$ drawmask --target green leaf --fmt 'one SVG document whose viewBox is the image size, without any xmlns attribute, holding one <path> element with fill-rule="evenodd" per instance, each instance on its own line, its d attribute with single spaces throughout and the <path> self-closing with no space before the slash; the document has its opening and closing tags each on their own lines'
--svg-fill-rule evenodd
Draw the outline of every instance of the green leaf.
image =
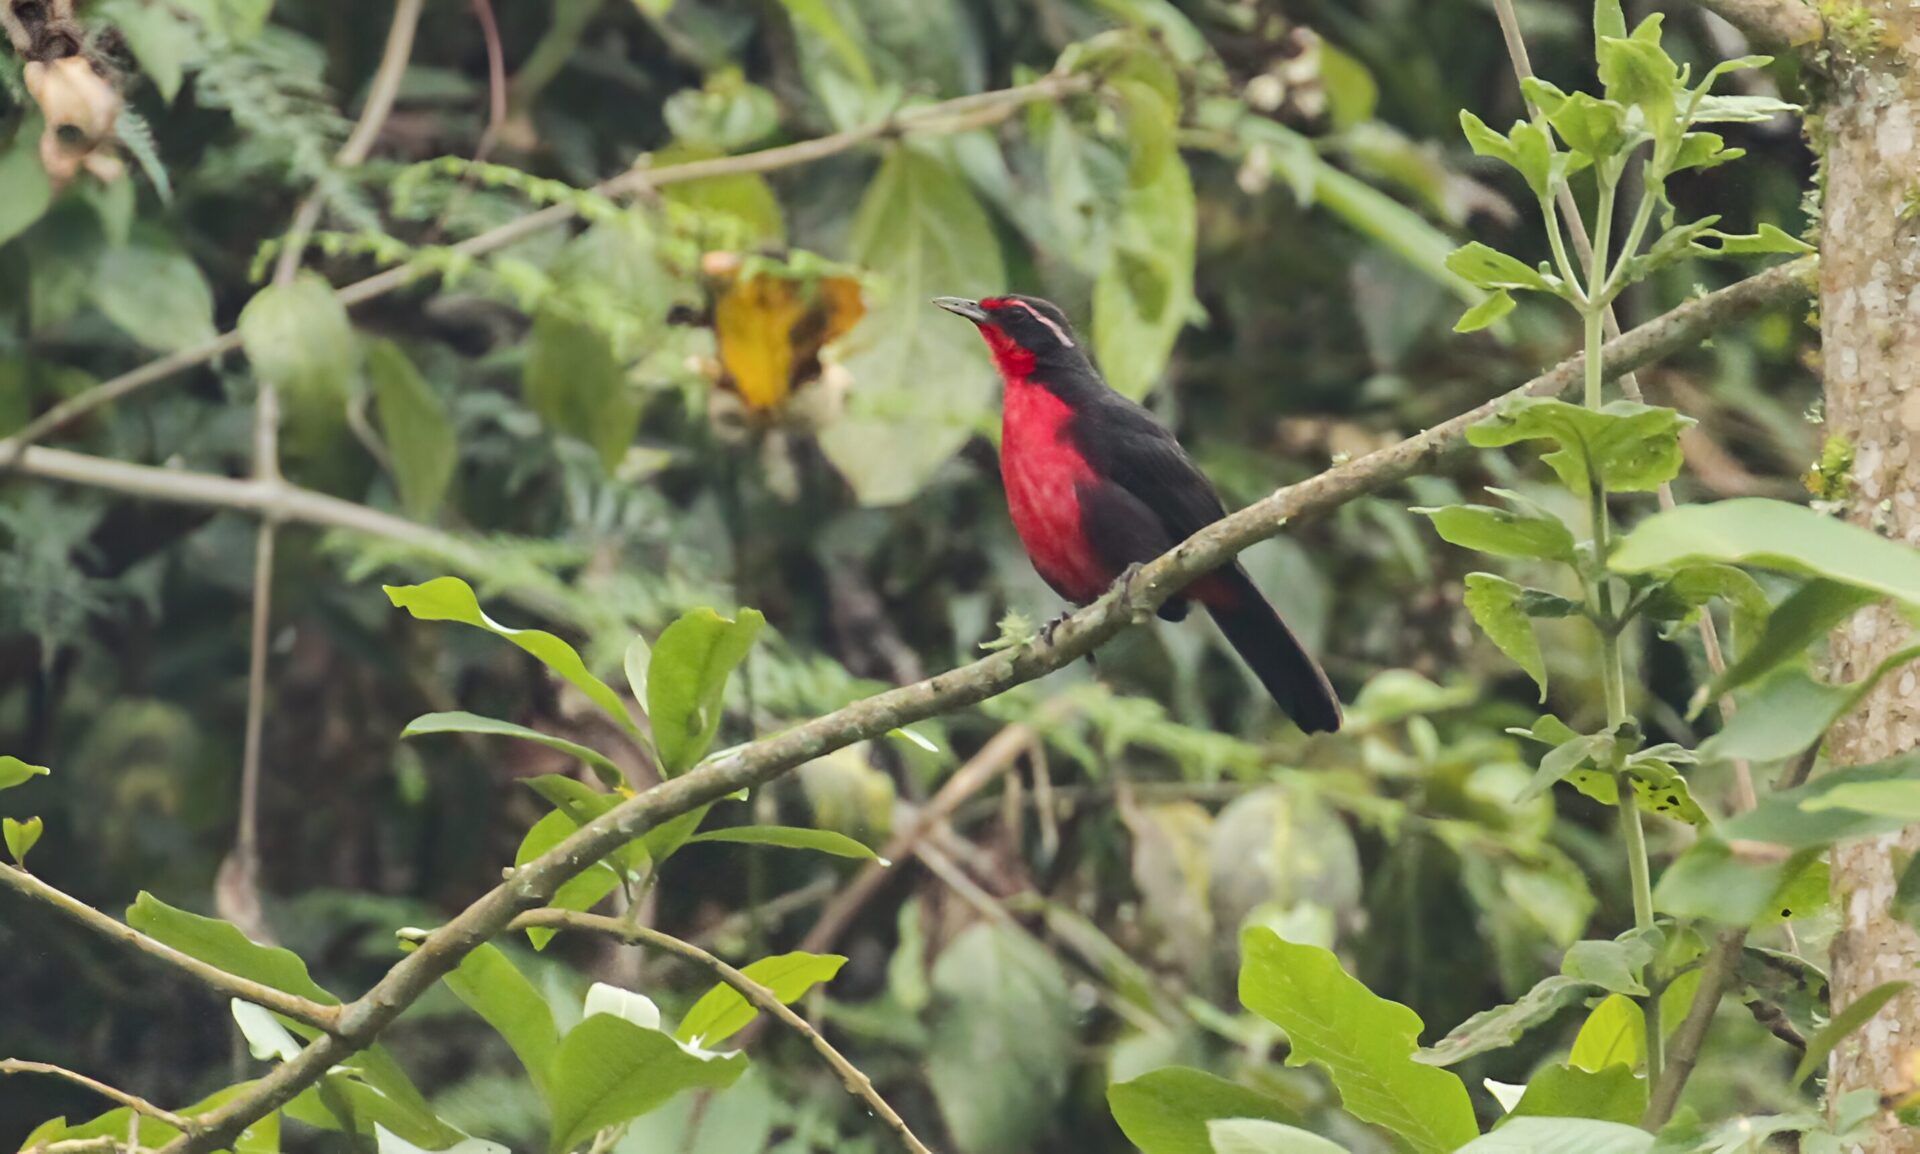
<svg viewBox="0 0 1920 1154">
<path fill-rule="evenodd" d="M 361 369 L 360 347 L 344 306 L 324 277 L 305 271 L 289 283 L 263 288 L 240 314 L 238 332 L 257 377 L 278 388 L 286 417 L 284 434 L 289 455 L 309 463 L 326 458 L 346 427 L 347 412 Z"/>
<path fill-rule="evenodd" d="M 1702 565 L 1682 569 L 1665 578 L 1648 596 L 1643 613 L 1653 620 L 1670 624 L 1669 634 L 1698 620 L 1699 610 L 1716 598 L 1725 601 L 1732 609 L 1734 647 L 1744 648 L 1758 635 L 1772 611 L 1772 605 L 1759 583 L 1745 571 L 1730 565 Z"/>
<path fill-rule="evenodd" d="M 596 449 L 604 468 L 611 472 L 623 458 L 637 431 L 641 406 L 640 396 L 628 383 L 626 367 L 617 359 L 608 334 L 553 309 L 542 309 L 535 319 L 522 372 L 523 394 L 528 404 L 549 428 L 580 440 Z"/>
<path fill-rule="evenodd" d="M 940 955 L 932 970 L 932 1040 L 926 1057 L 926 1076 L 956 1149 L 964 1154 L 992 1154 L 1029 1148 L 1056 1123 L 1079 1044 L 1069 982 L 1057 959 L 1018 930 L 979 921 L 962 932 Z"/>
<path fill-rule="evenodd" d="M 1822 739 L 1830 727 L 1856 705 L 1886 675 L 1920 656 L 1920 646 L 1891 654 L 1865 678 L 1847 685 L 1830 685 L 1816 681 L 1803 669 L 1791 667 L 1778 670 L 1749 693 L 1738 697 L 1742 707 L 1725 728 L 1702 745 L 1699 756 L 1706 761 L 1740 760 L 1769 761 L 1796 756 Z"/>
<path fill-rule="evenodd" d="M 1627 109 L 1616 101 L 1599 99 L 1585 92 L 1574 92 L 1548 115 L 1549 122 L 1569 147 L 1598 161 L 1609 160 L 1627 144 Z"/>
<path fill-rule="evenodd" d="M 467 1006 L 494 1028 L 508 1043 L 542 1097 L 550 1103 L 554 1097 L 548 1079 L 560 1038 L 547 1000 L 498 947 L 484 943 L 464 958 L 458 968 L 444 978 L 450 990 Z"/>
<path fill-rule="evenodd" d="M 1562 974 L 1549 977 L 1538 983 L 1517 1001 L 1482 1011 L 1470 1017 L 1432 1047 L 1422 1049 L 1414 1055 L 1414 1061 L 1437 1066 L 1449 1066 L 1476 1055 L 1510 1046 L 1527 1031 L 1545 1023 L 1568 1007 L 1603 991 L 1591 982 Z"/>
<path fill-rule="evenodd" d="M 1480 331 L 1502 320 L 1516 307 L 1516 303 L 1506 289 L 1501 289 L 1491 294 L 1484 300 L 1468 309 L 1455 324 L 1454 331 L 1462 334 Z"/>
<path fill-rule="evenodd" d="M 783 1005 L 796 1002 L 815 986 L 832 980 L 847 961 L 844 956 L 795 952 L 758 960 L 740 972 L 771 992 Z M 758 1015 L 759 1011 L 731 986 L 718 983 L 688 1010 L 675 1034 L 679 1040 L 704 1048 L 710 1048 L 742 1029 Z"/>
<path fill-rule="evenodd" d="M 525 784 L 567 816 L 577 826 L 584 826 L 606 814 L 619 803 L 620 798 L 565 775 L 549 774 L 525 780 Z M 643 840 L 635 839 L 615 850 L 605 859 L 615 867 L 617 872 L 630 879 L 637 879 L 649 866 L 649 857 Z"/>
<path fill-rule="evenodd" d="M 808 850 L 845 858 L 868 861 L 882 861 L 871 848 L 848 836 L 827 830 L 774 826 L 743 826 L 713 830 L 696 834 L 686 839 L 688 843 L 718 842 Z"/>
<path fill-rule="evenodd" d="M 1439 535 L 1451 544 L 1496 556 L 1535 558 L 1571 562 L 1576 554 L 1573 534 L 1558 518 L 1533 508 L 1511 511 L 1478 505 L 1453 505 L 1441 507 L 1415 507 L 1411 512 L 1429 517 Z"/>
<path fill-rule="evenodd" d="M 1605 38 L 1624 39 L 1627 35 L 1627 29 L 1622 7 L 1621 0 L 1596 0 L 1594 12 L 1594 31 L 1596 44 Z"/>
<path fill-rule="evenodd" d="M 105 316 L 140 345 L 160 352 L 178 352 L 212 342 L 218 335 L 213 322 L 214 303 L 212 291 L 196 264 L 156 233 L 139 232 L 131 244 L 107 250 L 96 265 L 89 291 L 92 300 Z"/>
<path fill-rule="evenodd" d="M 702 806 L 654 827 L 641 839 L 654 864 L 656 869 L 682 847 L 698 828 L 709 812 L 711 806 Z"/>
<path fill-rule="evenodd" d="M 1207 1129 L 1213 1154 L 1347 1154 L 1347 1149 L 1317 1134 L 1278 1122 L 1256 1119 L 1228 1119 L 1208 1122 Z"/>
<path fill-rule="evenodd" d="M 36 145 L 42 130 L 40 118 L 35 115 L 25 118 L 15 126 L 12 142 L 0 154 L 0 245 L 23 233 L 45 214 L 52 203 L 52 186 L 38 157 Z"/>
<path fill-rule="evenodd" d="M 50 775 L 50 768 L 27 763 L 16 757 L 9 755 L 0 755 L 0 790 L 13 788 L 23 784 L 38 776 Z"/>
<path fill-rule="evenodd" d="M 1523 1095 L 1510 1112 L 1513 1117 L 1531 1116 L 1593 1119 L 1637 1127 L 1648 1106 L 1649 1091 L 1648 1082 L 1623 1064 L 1610 1065 L 1596 1072 L 1569 1065 L 1555 1064 L 1541 1069 L 1532 1076 Z"/>
<path fill-rule="evenodd" d="M 1677 121 L 1676 93 L 1682 91 L 1678 67 L 1660 45 L 1661 15 L 1655 14 L 1642 23 L 1629 38 L 1605 37 L 1598 42 L 1599 76 L 1609 98 L 1622 104 L 1637 106 L 1643 114 L 1648 128 L 1659 142 L 1670 142 L 1681 129 Z"/>
<path fill-rule="evenodd" d="M 1655 909 L 1681 917 L 1703 918 L 1722 925 L 1745 926 L 1753 923 L 1777 905 L 1776 897 L 1795 880 L 1815 851 L 1803 850 L 1784 860 L 1745 860 L 1737 857 L 1721 837 L 1704 837 L 1678 857 L 1661 876 L 1653 892 Z"/>
<path fill-rule="evenodd" d="M 1801 255 L 1815 252 L 1814 247 L 1771 224 L 1761 224 L 1756 234 L 1746 235 L 1729 234 L 1715 230 L 1705 234 L 1721 242 L 1717 250 L 1720 255 L 1784 254 Z"/>
<path fill-rule="evenodd" d="M 1287 943 L 1271 930 L 1255 927 L 1243 932 L 1239 997 L 1248 1008 L 1285 1030 L 1291 1043 L 1288 1065 L 1317 1062 L 1328 1069 L 1349 1113 L 1392 1130 L 1422 1154 L 1447 1154 L 1479 1133 L 1467 1091 L 1457 1076 L 1413 1060 L 1423 1023 L 1410 1008 L 1379 998 L 1342 970 L 1333 953 L 1317 947 Z"/>
<path fill-rule="evenodd" d="M 0 819 L 0 830 L 9 853 L 18 865 L 24 866 L 26 856 L 41 838 L 44 827 L 43 819 L 37 815 L 23 822 L 10 818 Z"/>
<path fill-rule="evenodd" d="M 563 884 L 548 904 L 552 908 L 585 912 L 591 909 L 620 885 L 620 875 L 602 860 Z M 578 824 L 564 812 L 556 809 L 545 816 L 530 829 L 516 853 L 515 867 L 523 866 L 550 850 L 578 829 Z M 535 949 L 543 949 L 557 931 L 549 928 L 533 927 L 527 930 L 529 940 Z"/>
<path fill-rule="evenodd" d="M 1643 520 L 1619 542 L 1609 563 L 1616 573 L 1636 573 L 1672 570 L 1690 564 L 1715 563 L 1744 564 L 1841 582 L 1920 606 L 1920 551 L 1852 524 L 1797 505 L 1760 498 L 1743 498 L 1701 505 L 1686 505 Z"/>
<path fill-rule="evenodd" d="M 1817 813 L 1840 810 L 1911 822 L 1920 821 L 1920 781 L 1895 779 L 1891 780 L 1851 782 L 1832 786 L 1821 795 L 1802 800 L 1800 808 L 1810 813 Z"/>
<path fill-rule="evenodd" d="M 402 738 L 439 734 L 460 733 L 511 737 L 532 742 L 577 758 L 592 768 L 596 776 L 613 788 L 625 783 L 619 766 L 605 755 L 577 743 L 509 722 L 459 711 L 423 715 L 409 723 L 401 734 Z"/>
<path fill-rule="evenodd" d="M 235 975 L 325 1005 L 337 1005 L 339 1000 L 312 980 L 304 961 L 289 950 L 261 945 L 247 938 L 237 927 L 219 919 L 200 916 L 170 906 L 143 890 L 126 912 L 128 925 L 168 946 Z"/>
<path fill-rule="evenodd" d="M 1465 578 L 1464 602 L 1475 621 L 1498 648 L 1532 677 L 1539 687 L 1541 701 L 1546 701 L 1547 675 L 1544 658 L 1530 619 L 1522 608 L 1523 588 L 1494 574 L 1472 573 Z"/>
<path fill-rule="evenodd" d="M 820 435 L 821 447 L 864 505 L 888 505 L 908 500 L 972 436 L 993 409 L 995 378 L 985 343 L 971 327 L 925 303 L 936 295 L 980 296 L 1003 290 L 1006 278 L 995 228 L 965 179 L 942 162 L 909 146 L 890 153 L 861 201 L 849 246 L 849 259 L 878 274 L 867 316 L 841 343 L 841 360 L 855 381 L 846 413 Z M 875 445 L 889 445 L 887 453 L 874 452 Z"/>
<path fill-rule="evenodd" d="M 1514 146 L 1510 139 L 1489 126 L 1471 111 L 1463 109 L 1459 116 L 1463 132 L 1473 152 L 1477 156 L 1499 160 L 1513 167 L 1519 167 Z"/>
<path fill-rule="evenodd" d="M 1615 940 L 1582 940 L 1569 949 L 1563 959 L 1562 970 L 1568 976 L 1586 981 L 1614 993 L 1643 997 L 1649 992 L 1640 977 L 1646 966 L 1651 963 L 1659 946 L 1659 932 L 1634 930 Z"/>
<path fill-rule="evenodd" d="M 1705 695 L 1712 699 L 1748 684 L 1790 661 L 1799 661 L 1813 643 L 1825 638 L 1835 626 L 1851 617 L 1858 610 L 1881 599 L 1879 593 L 1817 577 L 1803 585 L 1771 612 L 1764 630 L 1713 683 Z"/>
<path fill-rule="evenodd" d="M 1478 447 L 1499 447 L 1532 440 L 1550 440 L 1559 447 L 1543 458 L 1572 492 L 1585 496 L 1590 476 L 1596 476 L 1612 492 L 1651 491 L 1677 476 L 1683 462 L 1678 435 L 1695 422 L 1671 409 L 1618 400 L 1597 411 L 1552 398 L 1518 397 L 1502 405 L 1497 413 L 1467 430 L 1468 441 Z"/>
<path fill-rule="evenodd" d="M 540 630 L 508 628 L 490 619 L 482 610 L 470 585 L 456 577 L 440 577 L 420 585 L 383 587 L 394 605 L 407 610 L 415 619 L 426 621 L 452 621 L 480 628 L 508 640 L 542 662 L 556 674 L 575 686 L 627 731 L 635 734 L 639 730 L 618 695 L 589 671 L 576 651 L 560 638 Z"/>
<path fill-rule="evenodd" d="M 437 1117 L 423 1097 L 385 1051 L 370 1051 L 361 1057 L 348 1060 L 286 1106 L 286 1116 L 313 1126 L 370 1136 L 382 1127 L 416 1145 L 436 1150 L 448 1148 L 466 1136 Z"/>
<path fill-rule="evenodd" d="M 706 608 L 690 611 L 668 627 L 654 644 L 647 679 L 647 708 L 664 775 L 671 777 L 692 767 L 707 753 L 722 718 L 725 688 L 731 672 L 744 660 L 764 624 L 764 616 L 747 608 L 732 621 Z"/>
<path fill-rule="evenodd" d="M 1754 809 L 1728 820 L 1719 827 L 1720 836 L 1731 842 L 1752 841 L 1773 843 L 1798 849 L 1821 848 L 1841 840 L 1895 832 L 1909 823 L 1903 817 L 1882 815 L 1869 809 L 1847 808 L 1833 803 L 1834 795 L 1847 796 L 1846 791 L 1860 787 L 1898 783 L 1920 783 L 1920 754 L 1910 754 L 1884 761 L 1831 771 L 1795 788 L 1775 792 L 1762 797 Z"/>
<path fill-rule="evenodd" d="M 642 712 L 646 711 L 648 699 L 648 671 L 651 661 L 651 647 L 643 636 L 636 634 L 623 654 L 623 669 L 631 691 Z"/>
<path fill-rule="evenodd" d="M 1607 734 L 1574 736 L 1562 742 L 1544 755 L 1534 775 L 1514 799 L 1516 804 L 1524 804 L 1549 791 L 1551 787 L 1583 767 L 1591 768 L 1596 761 L 1611 754 L 1614 743 L 1612 736 Z"/>
<path fill-rule="evenodd" d="M 103 13 L 124 35 L 127 45 L 166 103 L 171 104 L 179 92 L 188 66 L 198 63 L 200 38 L 192 24 L 163 7 L 115 2 Z"/>
<path fill-rule="evenodd" d="M 1635 1070 L 1644 1062 L 1646 1054 L 1645 1020 L 1641 1009 L 1632 999 L 1620 994 L 1610 994 L 1593 1009 L 1574 1040 L 1568 1063 L 1577 1068 L 1596 1073 L 1618 1063 Z"/>
<path fill-rule="evenodd" d="M 1654 1135 L 1635 1126 L 1589 1119 L 1521 1117 L 1513 1119 L 1492 1132 L 1459 1148 L 1457 1154 L 1648 1154 L 1655 1140 Z"/>
<path fill-rule="evenodd" d="M 1560 282 L 1514 258 L 1480 242 L 1472 242 L 1454 251 L 1447 259 L 1445 267 L 1470 283 L 1485 289 L 1516 289 L 1558 293 Z"/>
<path fill-rule="evenodd" d="M 830 0 L 780 0 L 797 31 L 816 40 L 848 75 L 865 87 L 872 87 L 876 79 L 860 41 L 841 20 Z"/>
<path fill-rule="evenodd" d="M 1112 86 L 1126 109 L 1129 134 L 1135 145 L 1131 181 L 1121 200 L 1113 229 L 1111 253 L 1095 280 L 1093 292 L 1093 340 L 1095 357 L 1111 386 L 1132 399 L 1142 399 L 1159 381 L 1179 334 L 1193 316 L 1197 229 L 1196 199 L 1190 173 L 1175 143 L 1178 110 L 1148 84 L 1131 81 Z"/>
<path fill-rule="evenodd" d="M 1864 993 L 1833 1015 L 1828 1024 L 1808 1040 L 1806 1049 L 1790 1080 L 1796 1086 L 1818 1069 L 1840 1042 L 1871 1020 L 1883 1007 L 1908 989 L 1911 983 L 1904 981 L 1893 981 L 1882 984 Z"/>
<path fill-rule="evenodd" d="M 1112 1115 L 1129 1141 L 1144 1154 L 1213 1154 L 1207 1123 L 1219 1119 L 1262 1119 L 1283 1124 L 1300 1121 L 1297 1111 L 1275 1098 L 1201 1070 L 1182 1067 L 1166 1067 L 1108 1087 L 1107 1099 Z"/>
<path fill-rule="evenodd" d="M 692 1089 L 723 1089 L 733 1083 L 748 1066 L 744 1054 L 694 1056 L 662 1031 L 646 1029 L 611 1014 L 589 1015 L 561 1040 L 551 1065 L 551 1154 L 563 1154 L 591 1138 L 599 1129 L 620 1124 L 649 1112 L 682 1091 Z"/>
<path fill-rule="evenodd" d="M 397 343 L 383 339 L 372 342 L 367 351 L 367 365 L 377 411 L 403 510 L 416 519 L 430 519 L 438 510 L 452 480 L 457 463 L 458 446 L 452 420 L 446 406 Z"/>
</svg>

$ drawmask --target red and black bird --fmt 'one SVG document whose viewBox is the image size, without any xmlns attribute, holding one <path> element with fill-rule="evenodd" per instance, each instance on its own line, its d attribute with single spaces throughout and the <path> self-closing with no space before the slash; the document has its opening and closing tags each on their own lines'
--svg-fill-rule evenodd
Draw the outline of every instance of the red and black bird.
<svg viewBox="0 0 1920 1154">
<path fill-rule="evenodd" d="M 1226 514 L 1218 495 L 1169 431 L 1149 411 L 1111 389 L 1095 369 L 1059 307 L 1038 298 L 1013 295 L 981 299 L 939 298 L 933 303 L 974 323 L 987 341 L 1005 385 L 1001 469 L 1012 520 L 1038 573 L 1059 595 L 1080 606 L 1099 598 L 1132 564 L 1148 562 Z M 1193 600 L 1203 605 L 1282 710 L 1306 733 L 1337 731 L 1341 723 L 1341 707 L 1323 670 L 1303 648 L 1237 562 L 1201 578 L 1158 610 L 1165 620 L 1181 621 Z"/>
</svg>

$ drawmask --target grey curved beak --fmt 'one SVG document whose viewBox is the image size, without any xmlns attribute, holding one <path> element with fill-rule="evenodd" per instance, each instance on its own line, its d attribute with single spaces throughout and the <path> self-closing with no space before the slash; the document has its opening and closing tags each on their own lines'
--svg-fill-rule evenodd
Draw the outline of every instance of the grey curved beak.
<svg viewBox="0 0 1920 1154">
<path fill-rule="evenodd" d="M 990 318 L 975 300 L 956 297 L 937 297 L 931 302 L 938 307 L 977 324 L 986 323 Z"/>
</svg>

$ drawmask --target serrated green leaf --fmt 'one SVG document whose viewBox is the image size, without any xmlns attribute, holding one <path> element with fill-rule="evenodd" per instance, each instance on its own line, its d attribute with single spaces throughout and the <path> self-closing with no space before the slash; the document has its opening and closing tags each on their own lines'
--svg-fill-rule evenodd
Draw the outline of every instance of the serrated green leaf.
<svg viewBox="0 0 1920 1154">
<path fill-rule="evenodd" d="M 663 774 L 670 777 L 685 771 L 704 757 L 720 725 L 727 682 L 734 669 L 744 660 L 766 620 L 758 611 L 745 609 L 733 620 L 705 608 L 691 611 L 670 625 L 653 644 L 647 679 L 647 708 Z"/>
<path fill-rule="evenodd" d="M 1682 431 L 1696 423 L 1671 409 L 1618 400 L 1597 411 L 1552 398 L 1520 397 L 1504 404 L 1496 414 L 1468 429 L 1468 442 L 1479 447 L 1499 447 L 1532 440 L 1551 440 L 1558 448 L 1542 457 L 1571 491 L 1585 496 L 1592 475 L 1610 492 L 1652 491 L 1676 476 L 1684 461 L 1678 441 Z"/>
<path fill-rule="evenodd" d="M 1476 573 L 1466 576 L 1464 602 L 1475 621 L 1494 644 L 1533 678 L 1540 690 L 1540 700 L 1545 701 L 1547 690 L 1547 673 L 1544 658 L 1530 619 L 1520 605 L 1525 592 L 1519 585 L 1493 574 Z"/>
<path fill-rule="evenodd" d="M 1255 927 L 1243 932 L 1239 991 L 1242 1004 L 1285 1030 L 1292 1045 L 1287 1061 L 1291 1066 L 1315 1062 L 1327 1067 L 1349 1113 L 1399 1134 L 1418 1154 L 1447 1154 L 1477 1136 L 1478 1128 L 1465 1086 L 1456 1075 L 1413 1060 L 1423 1023 L 1411 1009 L 1379 998 L 1342 970 L 1333 954 L 1317 947 L 1287 943 L 1271 930 Z"/>
<path fill-rule="evenodd" d="M 426 621 L 452 621 L 480 628 L 508 640 L 537 659 L 581 691 L 627 732 L 638 733 L 638 727 L 615 692 L 591 673 L 573 647 L 552 634 L 540 630 L 507 628 L 486 616 L 469 584 L 456 577 L 440 577 L 420 585 L 383 587 L 393 604 L 408 611 L 415 619 Z"/>
<path fill-rule="evenodd" d="M 742 974 L 767 989 L 783 1004 L 790 1004 L 805 996 L 815 986 L 832 980 L 848 960 L 844 956 L 794 952 L 759 960 L 743 968 Z M 751 1022 L 761 1012 L 730 985 L 717 984 L 689 1009 L 674 1036 L 692 1045 L 709 1048 L 730 1037 Z"/>
<path fill-rule="evenodd" d="M 591 767 L 600 779 L 612 786 L 619 786 L 625 779 L 616 763 L 597 751 L 566 739 L 542 733 L 513 723 L 459 711 L 426 714 L 410 722 L 401 733 L 402 738 L 440 734 L 459 733 L 511 737 L 536 743 L 577 758 Z"/>
<path fill-rule="evenodd" d="M 456 435 L 446 406 L 397 343 L 385 339 L 372 342 L 367 351 L 367 366 L 377 412 L 403 509 L 412 517 L 429 520 L 439 509 L 454 475 L 458 453 Z"/>
</svg>

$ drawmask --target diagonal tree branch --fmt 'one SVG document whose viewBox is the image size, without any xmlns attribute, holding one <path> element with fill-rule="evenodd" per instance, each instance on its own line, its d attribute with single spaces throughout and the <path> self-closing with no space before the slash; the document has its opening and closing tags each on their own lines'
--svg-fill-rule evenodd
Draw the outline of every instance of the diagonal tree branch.
<svg viewBox="0 0 1920 1154">
<path fill-rule="evenodd" d="M 1812 5 L 1801 0 L 1699 0 L 1700 4 L 1738 29 L 1757 45 L 1768 48 L 1804 48 L 1825 39 L 1826 29 L 1822 17 Z"/>
<path fill-rule="evenodd" d="M 203 1130 L 170 1141 L 161 1154 L 201 1154 L 226 1147 L 252 1122 L 285 1104 L 341 1060 L 370 1045 L 388 1025 L 479 945 L 505 931 L 519 915 L 546 905 L 561 885 L 628 841 L 679 815 L 739 791 L 765 784 L 817 757 L 930 717 L 965 708 L 1069 665 L 1135 622 L 1146 621 L 1170 595 L 1301 517 L 1321 513 L 1421 472 L 1462 440 L 1467 427 L 1493 414 L 1507 397 L 1498 398 L 1384 450 L 1363 456 L 1289 487 L 1204 529 L 1132 575 L 1099 600 L 1068 618 L 1048 639 L 1038 638 L 930 679 L 882 693 L 724 754 L 616 806 L 528 864 L 428 936 L 363 996 L 341 1008 L 337 1032 L 321 1037 L 234 1098 L 199 1118 Z M 1609 372 L 1622 372 L 1695 343 L 1702 335 L 1764 308 L 1806 297 L 1817 262 L 1805 257 L 1684 305 L 1607 345 Z M 1582 379 L 1583 360 L 1574 358 L 1509 395 L 1555 395 Z"/>
<path fill-rule="evenodd" d="M 158 1106 L 144 1099 L 73 1071 L 52 1064 L 14 1059 L 0 1060 L 0 1076 L 19 1074 L 35 1074 L 58 1078 L 90 1090 L 139 1114 L 153 1118 L 184 1133 L 191 1133 L 196 1125 L 191 1120 Z"/>
<path fill-rule="evenodd" d="M 509 931 L 533 927 L 590 932 L 609 936 L 625 942 L 671 953 L 704 967 L 756 1007 L 803 1037 L 840 1077 L 846 1089 L 894 1131 L 912 1154 L 932 1154 L 905 1122 L 878 1093 L 869 1077 L 828 1042 L 814 1027 L 761 984 L 706 950 L 648 927 L 613 918 L 549 908 L 523 913 L 508 926 Z"/>
</svg>

